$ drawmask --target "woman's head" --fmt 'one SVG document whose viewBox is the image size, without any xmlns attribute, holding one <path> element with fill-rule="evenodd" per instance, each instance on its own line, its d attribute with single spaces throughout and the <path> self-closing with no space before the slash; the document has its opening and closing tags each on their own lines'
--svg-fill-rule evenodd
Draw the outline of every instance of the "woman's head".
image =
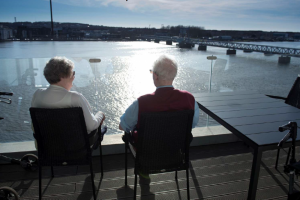
<svg viewBox="0 0 300 200">
<path fill-rule="evenodd" d="M 47 81 L 51 84 L 56 84 L 62 80 L 62 78 L 71 78 L 73 75 L 73 71 L 74 65 L 72 61 L 64 57 L 54 57 L 49 60 L 44 69 L 44 75 Z"/>
</svg>

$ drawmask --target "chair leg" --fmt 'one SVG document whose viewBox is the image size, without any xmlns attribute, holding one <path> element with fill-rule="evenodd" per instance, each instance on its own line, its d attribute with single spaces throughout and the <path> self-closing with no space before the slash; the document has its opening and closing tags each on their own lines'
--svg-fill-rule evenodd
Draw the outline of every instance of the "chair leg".
<svg viewBox="0 0 300 200">
<path fill-rule="evenodd" d="M 127 147 L 128 143 L 129 142 L 125 141 L 125 186 L 127 186 Z"/>
<path fill-rule="evenodd" d="M 93 194 L 94 200 L 96 200 L 95 183 L 94 185 L 94 176 L 93 171 L 92 162 L 90 162 L 90 171 L 92 184 L 93 190 Z"/>
<path fill-rule="evenodd" d="M 103 165 L 102 152 L 102 148 L 101 141 L 99 146 L 100 152 L 100 160 L 101 164 L 100 162 L 101 170 L 101 180 L 103 177 Z"/>
<path fill-rule="evenodd" d="M 51 171 L 52 179 L 54 176 L 54 172 L 52 164 L 51 166 Z"/>
<path fill-rule="evenodd" d="M 39 200 L 43 199 L 42 198 L 42 194 L 41 189 L 42 191 L 42 168 L 40 164 L 39 167 Z"/>
<path fill-rule="evenodd" d="M 137 174 L 135 169 L 134 172 L 135 170 L 134 174 L 135 172 L 135 176 L 134 189 L 134 200 L 136 200 L 137 186 Z"/>
<path fill-rule="evenodd" d="M 189 182 L 189 174 L 188 169 L 186 169 L 186 173 L 187 185 L 187 199 L 190 200 L 190 195 Z"/>
<path fill-rule="evenodd" d="M 178 176 L 177 175 L 177 169 L 175 172 L 175 178 L 177 181 Z"/>
<path fill-rule="evenodd" d="M 289 147 L 288 155 L 286 161 L 286 165 L 288 165 L 288 163 L 291 151 L 291 147 Z"/>
<path fill-rule="evenodd" d="M 276 161 L 275 165 L 275 169 L 277 169 L 279 156 L 280 152 L 280 148 L 278 148 Z"/>
</svg>

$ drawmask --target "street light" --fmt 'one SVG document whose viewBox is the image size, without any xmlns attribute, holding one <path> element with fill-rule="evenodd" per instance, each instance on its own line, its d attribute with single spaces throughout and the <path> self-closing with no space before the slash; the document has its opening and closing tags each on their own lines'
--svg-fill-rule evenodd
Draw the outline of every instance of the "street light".
<svg viewBox="0 0 300 200">
<path fill-rule="evenodd" d="M 209 92 L 211 92 L 211 88 L 212 74 L 212 68 L 213 60 L 216 60 L 217 58 L 218 57 L 211 55 L 213 56 L 208 56 L 207 59 L 210 60 L 211 60 L 211 64 L 210 77 L 209 81 L 210 83 L 209 88 Z"/>
<path fill-rule="evenodd" d="M 211 65 L 210 74 L 209 83 L 210 81 L 209 86 L 209 91 L 211 94 L 211 89 L 212 75 L 212 68 L 213 60 L 216 60 L 217 58 L 218 57 L 211 55 L 213 56 L 207 56 L 207 60 L 211 60 Z M 206 126 L 208 126 L 209 122 L 209 115 L 207 115 L 207 121 Z"/>
</svg>

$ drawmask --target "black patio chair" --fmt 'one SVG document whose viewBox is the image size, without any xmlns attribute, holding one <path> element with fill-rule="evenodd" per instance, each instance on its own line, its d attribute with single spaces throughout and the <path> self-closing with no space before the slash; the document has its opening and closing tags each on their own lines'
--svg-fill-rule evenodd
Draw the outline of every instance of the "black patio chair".
<svg viewBox="0 0 300 200">
<path fill-rule="evenodd" d="M 101 178 L 103 177 L 102 154 L 101 140 L 99 135 L 92 147 L 91 146 L 89 140 L 82 108 L 78 107 L 71 108 L 50 109 L 40 108 L 30 108 L 30 113 L 35 133 L 34 134 L 38 144 L 39 174 L 39 199 L 42 198 L 41 188 L 42 176 L 42 166 L 51 166 L 52 178 L 54 175 L 53 170 L 53 166 L 87 165 L 90 165 L 90 169 L 93 191 L 93 196 L 95 200 L 96 198 L 93 169 L 92 164 L 92 151 L 99 146 L 100 152 Z"/>
<path fill-rule="evenodd" d="M 130 141 L 130 133 L 125 133 L 125 185 L 127 185 L 127 149 L 129 149 L 135 160 L 135 164 L 134 173 L 135 177 L 134 188 L 134 199 L 136 199 L 137 183 L 137 173 L 148 174 L 154 174 L 175 171 L 175 178 L 177 181 L 177 171 L 182 170 L 186 170 L 187 192 L 188 199 L 190 199 L 189 186 L 189 148 L 191 133 L 194 111 L 192 110 L 184 110 L 182 111 L 147 113 L 142 113 L 140 118 L 137 143 L 134 148 Z"/>
<path fill-rule="evenodd" d="M 299 74 L 293 85 L 287 97 L 283 97 L 270 95 L 265 95 L 273 98 L 285 100 L 285 103 L 297 108 L 300 108 L 300 77 Z M 280 152 L 280 148 L 278 148 L 276 162 L 275 167 L 277 170 L 279 156 Z M 287 164 L 290 156 L 291 148 L 290 146 L 287 156 L 288 154 L 286 161 L 286 166 Z"/>
<path fill-rule="evenodd" d="M 299 74 L 293 85 L 287 97 L 276 96 L 270 95 L 265 95 L 272 98 L 273 98 L 285 100 L 285 103 L 295 107 L 298 108 L 300 108 L 300 76 Z"/>
</svg>

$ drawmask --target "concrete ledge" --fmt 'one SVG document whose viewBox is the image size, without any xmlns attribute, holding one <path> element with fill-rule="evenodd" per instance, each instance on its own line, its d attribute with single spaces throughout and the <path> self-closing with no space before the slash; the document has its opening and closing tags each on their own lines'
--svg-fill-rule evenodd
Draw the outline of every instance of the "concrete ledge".
<svg viewBox="0 0 300 200">
<path fill-rule="evenodd" d="M 198 127 L 192 130 L 192 135 L 193 133 L 194 138 L 191 144 L 191 146 L 209 145 L 214 144 L 227 143 L 239 141 L 238 138 L 225 128 L 222 126 L 211 126 L 209 127 Z M 27 154 L 32 153 L 38 155 L 34 145 L 34 141 L 27 141 L 25 142 L 4 143 L 0 143 L 0 154 L 14 158 L 20 158 Z M 124 143 L 122 140 L 122 134 L 117 134 L 115 135 L 105 135 L 102 144 L 102 150 L 103 155 L 118 154 L 124 153 L 125 149 Z M 99 148 L 93 152 L 93 156 L 99 155 Z M 5 162 L 0 160 L 0 164 Z"/>
<path fill-rule="evenodd" d="M 194 136 L 191 146 L 198 146 L 216 144 L 225 143 L 229 143 L 239 141 L 239 139 L 233 134 L 228 130 L 222 126 L 211 126 L 207 127 L 198 127 L 193 129 L 192 132 L 193 136 Z"/>
</svg>

